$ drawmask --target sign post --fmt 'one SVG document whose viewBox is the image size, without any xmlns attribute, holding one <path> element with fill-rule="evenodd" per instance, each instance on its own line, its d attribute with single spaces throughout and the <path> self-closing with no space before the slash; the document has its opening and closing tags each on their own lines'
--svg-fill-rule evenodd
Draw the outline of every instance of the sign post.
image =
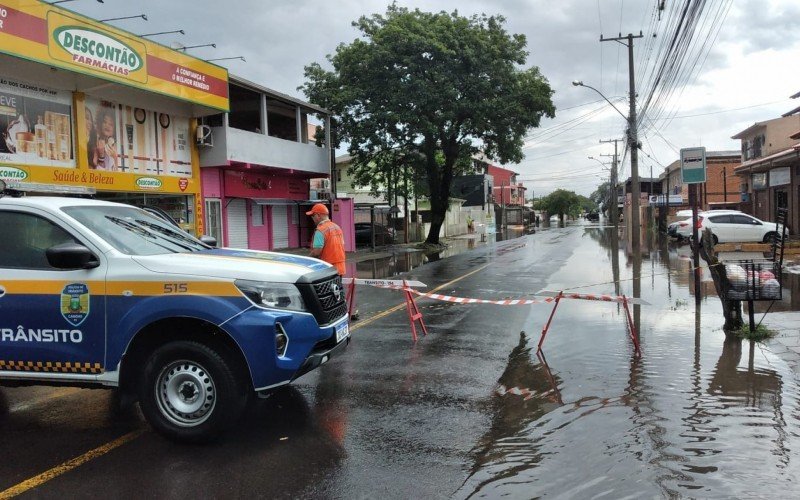
<svg viewBox="0 0 800 500">
<path fill-rule="evenodd" d="M 706 151 L 704 147 L 697 147 L 695 148 L 683 148 L 680 150 L 681 168 L 681 174 L 683 183 L 689 184 L 689 197 L 692 210 L 692 240 L 693 257 L 695 302 L 699 305 L 702 297 L 700 286 L 701 285 L 699 263 L 699 247 L 701 235 L 698 235 L 698 226 L 696 184 L 706 183 Z"/>
<path fill-rule="evenodd" d="M 705 147 L 696 147 L 694 148 L 683 148 L 680 150 L 681 168 L 682 182 L 686 184 L 706 183 L 706 151 Z"/>
</svg>

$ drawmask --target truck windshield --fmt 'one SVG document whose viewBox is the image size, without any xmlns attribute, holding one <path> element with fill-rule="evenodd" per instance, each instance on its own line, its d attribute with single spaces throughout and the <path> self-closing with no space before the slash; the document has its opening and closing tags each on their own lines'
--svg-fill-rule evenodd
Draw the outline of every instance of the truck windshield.
<svg viewBox="0 0 800 500">
<path fill-rule="evenodd" d="M 185 232 L 149 213 L 138 208 L 125 206 L 74 206 L 61 209 L 67 214 L 91 230 L 119 251 L 131 255 L 152 255 L 174 253 L 192 252 L 211 248 Z"/>
</svg>

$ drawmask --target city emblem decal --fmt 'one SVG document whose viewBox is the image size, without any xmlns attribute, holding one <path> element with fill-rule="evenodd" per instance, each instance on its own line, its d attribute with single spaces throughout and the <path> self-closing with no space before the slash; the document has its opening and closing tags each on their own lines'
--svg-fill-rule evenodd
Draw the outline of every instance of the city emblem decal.
<svg viewBox="0 0 800 500">
<path fill-rule="evenodd" d="M 65 286 L 61 294 L 60 301 L 61 313 L 65 320 L 75 327 L 79 326 L 88 317 L 90 310 L 90 295 L 88 285 L 81 283 L 73 283 Z"/>
</svg>

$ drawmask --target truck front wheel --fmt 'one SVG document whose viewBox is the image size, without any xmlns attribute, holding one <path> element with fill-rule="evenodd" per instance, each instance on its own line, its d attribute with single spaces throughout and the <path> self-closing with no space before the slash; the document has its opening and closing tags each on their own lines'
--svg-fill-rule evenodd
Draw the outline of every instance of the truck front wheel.
<svg viewBox="0 0 800 500">
<path fill-rule="evenodd" d="M 179 441 L 200 442 L 210 440 L 234 423 L 241 415 L 245 407 L 247 398 L 245 385 L 238 380 L 234 368 L 225 355 L 201 343 L 189 341 L 173 341 L 159 347 L 152 353 L 144 367 L 140 398 L 141 409 L 148 422 L 159 432 L 168 437 Z"/>
</svg>

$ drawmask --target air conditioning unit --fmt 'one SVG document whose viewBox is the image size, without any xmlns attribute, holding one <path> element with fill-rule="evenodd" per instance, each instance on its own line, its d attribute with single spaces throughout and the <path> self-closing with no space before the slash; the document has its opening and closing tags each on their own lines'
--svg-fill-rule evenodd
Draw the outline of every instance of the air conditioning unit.
<svg viewBox="0 0 800 500">
<path fill-rule="evenodd" d="M 211 127 L 207 125 L 199 124 L 196 131 L 196 142 L 197 146 L 213 147 L 213 138 L 212 134 Z"/>
</svg>

